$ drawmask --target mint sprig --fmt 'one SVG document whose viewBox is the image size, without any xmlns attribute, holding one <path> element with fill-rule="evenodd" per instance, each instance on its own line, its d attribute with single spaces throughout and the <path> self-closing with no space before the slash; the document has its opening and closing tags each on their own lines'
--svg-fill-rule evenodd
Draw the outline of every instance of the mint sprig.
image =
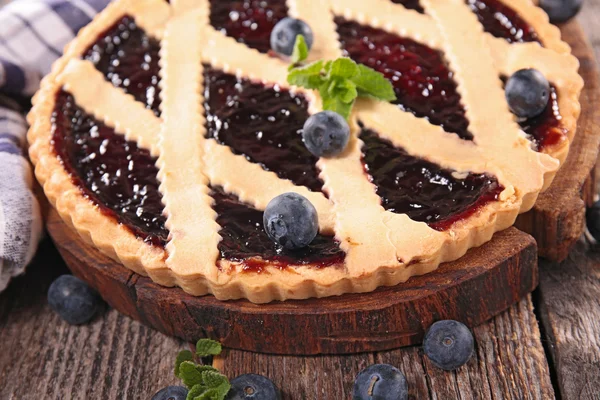
<svg viewBox="0 0 600 400">
<path fill-rule="evenodd" d="M 305 60 L 308 56 L 309 49 L 304 36 L 302 35 L 297 35 L 296 38 L 292 56 L 291 55 L 292 66 Z"/>
<path fill-rule="evenodd" d="M 219 355 L 222 351 L 222 347 L 220 343 L 216 341 L 209 339 L 200 339 L 196 345 L 196 355 L 199 357 L 206 357 L 210 356 Z"/>
<path fill-rule="evenodd" d="M 191 351 L 187 350 L 181 351 L 178 355 L 175 362 L 175 374 L 189 390 L 186 400 L 224 400 L 231 387 L 228 378 L 212 366 L 202 365 L 195 362 L 195 357 L 205 357 L 218 355 L 222 352 L 222 347 L 220 343 L 209 339 L 200 339 L 196 345 L 196 352 L 195 356 Z"/>
<path fill-rule="evenodd" d="M 307 65 L 296 66 L 296 64 L 306 59 L 308 52 L 303 46 L 304 41 L 298 35 L 292 58 L 293 63 L 290 68 L 287 79 L 290 84 L 303 87 L 309 89 L 318 90 L 323 102 L 323 109 L 337 112 L 348 120 L 353 105 L 357 97 L 369 97 L 385 101 L 392 101 L 396 100 L 392 84 L 380 73 L 362 64 L 358 64 L 352 60 L 344 57 L 325 62 L 320 60 Z"/>
</svg>

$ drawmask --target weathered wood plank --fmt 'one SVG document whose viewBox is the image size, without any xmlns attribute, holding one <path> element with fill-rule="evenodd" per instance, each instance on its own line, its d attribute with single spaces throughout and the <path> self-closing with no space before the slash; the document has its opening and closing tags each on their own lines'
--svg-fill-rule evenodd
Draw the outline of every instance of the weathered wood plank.
<svg viewBox="0 0 600 400">
<path fill-rule="evenodd" d="M 181 342 L 163 335 L 111 310 L 98 318 L 90 326 L 70 327 L 56 317 L 46 304 L 45 295 L 49 282 L 66 270 L 52 246 L 46 243 L 35 264 L 26 276 L 18 279 L 0 297 L 0 348 L 13 350 L 0 352 L 0 399 L 23 399 L 44 397 L 52 399 L 103 399 L 107 398 L 146 399 L 163 386 L 177 383 L 172 373 L 172 364 L 176 353 L 186 345 Z M 247 372 L 260 373 L 271 377 L 283 387 L 286 399 L 347 399 L 350 395 L 354 377 L 359 370 L 375 362 L 388 362 L 401 366 L 408 378 L 414 398 L 448 399 L 455 395 L 465 398 L 521 398 L 552 398 L 552 391 L 548 367 L 545 362 L 529 297 L 490 322 L 475 329 L 478 356 L 456 374 L 443 372 L 430 365 L 416 346 L 377 354 L 367 353 L 351 356 L 332 356 L 298 357 L 265 355 L 231 350 L 225 354 L 223 368 L 230 377 Z M 530 386 L 537 388 L 530 394 Z"/>
<path fill-rule="evenodd" d="M 243 373 L 258 372 L 270 377 L 283 389 L 285 399 L 350 399 L 354 377 L 362 368 L 375 362 L 389 363 L 398 367 L 406 374 L 412 398 L 417 399 L 549 399 L 555 397 L 549 370 L 539 336 L 539 331 L 529 296 L 489 322 L 474 329 L 477 346 L 476 354 L 467 365 L 456 372 L 445 372 L 433 366 L 418 347 L 404 348 L 386 352 L 370 353 L 342 356 L 320 356 L 306 357 L 266 355 L 235 350 L 228 351 L 219 362 L 228 375 L 233 376 Z"/>
<path fill-rule="evenodd" d="M 595 58 L 600 61 L 600 0 L 584 0 L 581 12 L 577 15 L 577 20 L 582 27 L 594 51 Z"/>
<path fill-rule="evenodd" d="M 562 400 L 578 399 L 600 399 L 600 255 L 598 246 L 590 249 L 588 244 L 580 240 L 565 262 L 559 264 L 546 261 L 540 261 L 540 284 L 535 296 L 537 306 L 546 341 Z M 596 61 L 600 60 L 600 0 L 586 0 L 577 18 L 593 48 Z M 588 91 L 587 86 L 580 101 L 596 105 L 598 98 L 586 98 Z M 586 116 L 582 115 L 583 123 L 594 123 L 598 129 L 599 120 L 586 122 Z M 586 62 L 593 63 L 593 59 L 586 58 Z M 590 83 L 587 79 L 586 86 Z"/>
<path fill-rule="evenodd" d="M 595 251 L 586 251 L 586 244 L 581 240 L 566 261 L 560 264 L 545 262 L 541 263 L 540 285 L 538 291 L 538 305 L 544 330 L 551 345 L 549 347 L 556 371 L 558 382 L 563 399 L 600 399 L 600 256 L 597 245 Z"/>
<path fill-rule="evenodd" d="M 181 342 L 158 333 L 112 310 L 108 311 L 88 325 L 77 327 L 71 327 L 58 318 L 47 305 L 46 292 L 51 281 L 58 275 L 67 271 L 53 246 L 47 242 L 27 275 L 14 281 L 6 292 L 0 294 L 0 380 L 0 399 L 148 399 L 159 388 L 176 382 L 172 372 L 173 361 L 177 351 L 185 345 Z"/>
</svg>

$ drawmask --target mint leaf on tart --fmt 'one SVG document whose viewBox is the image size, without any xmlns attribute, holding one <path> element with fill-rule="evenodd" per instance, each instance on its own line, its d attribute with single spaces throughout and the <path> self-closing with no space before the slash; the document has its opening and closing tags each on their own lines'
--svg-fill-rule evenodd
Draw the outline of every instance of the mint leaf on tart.
<svg viewBox="0 0 600 400">
<path fill-rule="evenodd" d="M 353 81 L 356 85 L 358 91 L 358 95 L 365 97 L 367 96 L 386 101 L 392 101 L 396 100 L 392 85 L 382 74 L 362 64 L 358 64 L 360 72 L 358 75 Z"/>
<path fill-rule="evenodd" d="M 196 345 L 196 355 L 199 357 L 206 357 L 210 356 L 219 355 L 222 351 L 222 347 L 220 343 L 216 341 L 209 339 L 200 339 Z"/>
<path fill-rule="evenodd" d="M 321 75 L 324 65 L 323 61 L 316 61 L 316 62 L 303 66 L 295 67 L 291 68 L 287 78 L 289 83 L 309 89 L 318 89 L 325 81 L 325 77 Z"/>
<path fill-rule="evenodd" d="M 303 41 L 298 35 L 292 59 L 294 63 L 290 66 L 287 79 L 289 84 L 318 91 L 323 101 L 323 109 L 336 112 L 348 119 L 355 101 L 356 97 L 369 97 L 384 101 L 392 101 L 396 99 L 391 82 L 384 77 L 384 75 L 362 64 L 358 64 L 349 58 L 344 57 L 331 61 L 326 62 L 322 60 L 316 61 L 307 65 L 295 65 L 306 58 L 307 53 L 303 47 Z"/>
<path fill-rule="evenodd" d="M 306 41 L 305 37 L 302 35 L 297 35 L 293 51 L 291 57 L 292 65 L 299 63 L 305 60 L 308 56 L 309 50 Z"/>
</svg>

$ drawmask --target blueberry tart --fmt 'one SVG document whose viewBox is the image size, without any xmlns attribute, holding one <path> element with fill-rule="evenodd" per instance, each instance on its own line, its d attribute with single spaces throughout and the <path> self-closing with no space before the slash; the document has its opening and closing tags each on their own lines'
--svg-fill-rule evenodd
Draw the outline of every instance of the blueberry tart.
<svg viewBox="0 0 600 400">
<path fill-rule="evenodd" d="M 63 219 L 91 245 L 128 268 L 164 286 L 178 286 L 191 295 L 212 295 L 221 300 L 244 298 L 256 303 L 373 291 L 377 286 L 401 284 L 412 276 L 427 273 L 490 240 L 495 232 L 511 227 L 517 215 L 530 209 L 541 191 L 548 187 L 568 152 L 580 110 L 579 95 L 583 85 L 576 60 L 543 10 L 526 0 L 218 0 L 116 0 L 80 32 L 44 80 L 29 117 L 30 156 L 46 195 Z M 396 99 L 388 102 L 360 96 L 346 121 L 325 114 L 306 120 L 329 109 L 319 91 L 288 84 L 290 43 L 303 35 L 308 62 L 346 57 L 383 75 L 391 83 Z M 277 198 L 267 216 L 263 212 Z"/>
</svg>

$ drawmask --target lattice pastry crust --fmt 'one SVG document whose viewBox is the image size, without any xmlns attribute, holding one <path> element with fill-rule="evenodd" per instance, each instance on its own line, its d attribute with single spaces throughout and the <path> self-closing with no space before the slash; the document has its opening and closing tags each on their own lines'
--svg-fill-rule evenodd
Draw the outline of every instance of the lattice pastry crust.
<svg viewBox="0 0 600 400">
<path fill-rule="evenodd" d="M 364 24 L 394 32 L 443 51 L 453 71 L 475 141 L 466 141 L 388 103 L 360 99 L 351 116 L 352 138 L 343 155 L 317 161 L 328 197 L 282 179 L 210 139 L 206 139 L 202 103 L 202 62 L 230 73 L 301 92 L 310 100 L 310 114 L 321 110 L 319 95 L 286 84 L 287 64 L 236 42 L 209 26 L 209 0 L 173 0 L 170 5 L 161 0 L 117 0 L 93 20 L 69 46 L 43 83 L 30 116 L 30 155 L 47 196 L 64 220 L 74 227 L 85 240 L 135 272 L 148 276 L 161 285 L 179 286 L 192 295 L 214 294 L 219 299 L 245 298 L 258 303 L 295 298 L 319 297 L 374 290 L 377 286 L 399 284 L 414 275 L 430 272 L 443 262 L 460 258 L 468 249 L 490 240 L 494 232 L 512 226 L 518 213 L 531 209 L 539 193 L 550 184 L 561 162 L 565 159 L 580 110 L 578 98 L 583 82 L 577 74 L 578 63 L 544 13 L 527 0 L 510 0 L 510 6 L 536 30 L 546 47 L 533 43 L 510 43 L 487 34 L 463 0 L 420 0 L 427 13 L 422 15 L 386 0 L 332 0 L 323 3 L 310 0 L 287 0 L 291 15 L 310 22 L 316 40 L 309 59 L 334 59 L 342 55 L 332 15 L 324 11 L 328 2 L 333 13 Z M 71 93 L 81 108 L 158 157 L 160 188 L 171 235 L 165 249 L 148 245 L 103 213 L 76 188 L 51 147 L 52 114 L 56 96 L 61 87 Z M 322 269 L 301 266 L 285 269 L 269 268 L 261 274 L 240 272 L 240 264 L 218 258 L 219 229 L 207 184 L 218 185 L 261 211 L 275 195 L 293 190 L 305 196 L 317 207 L 321 233 L 334 233 L 346 255 L 344 265 Z M 494 174 L 505 189 L 497 201 L 487 203 L 479 212 L 444 231 L 436 231 L 425 224 L 385 210 L 362 168 L 358 121 L 411 154 L 457 171 Z M 145 32 L 161 41 L 161 118 L 115 86 L 81 56 L 100 34 L 125 15 L 131 15 Z M 571 134 L 568 139 L 541 152 L 534 151 L 507 106 L 499 75 L 509 75 L 525 66 L 540 69 L 557 88 L 563 124 Z"/>
</svg>

